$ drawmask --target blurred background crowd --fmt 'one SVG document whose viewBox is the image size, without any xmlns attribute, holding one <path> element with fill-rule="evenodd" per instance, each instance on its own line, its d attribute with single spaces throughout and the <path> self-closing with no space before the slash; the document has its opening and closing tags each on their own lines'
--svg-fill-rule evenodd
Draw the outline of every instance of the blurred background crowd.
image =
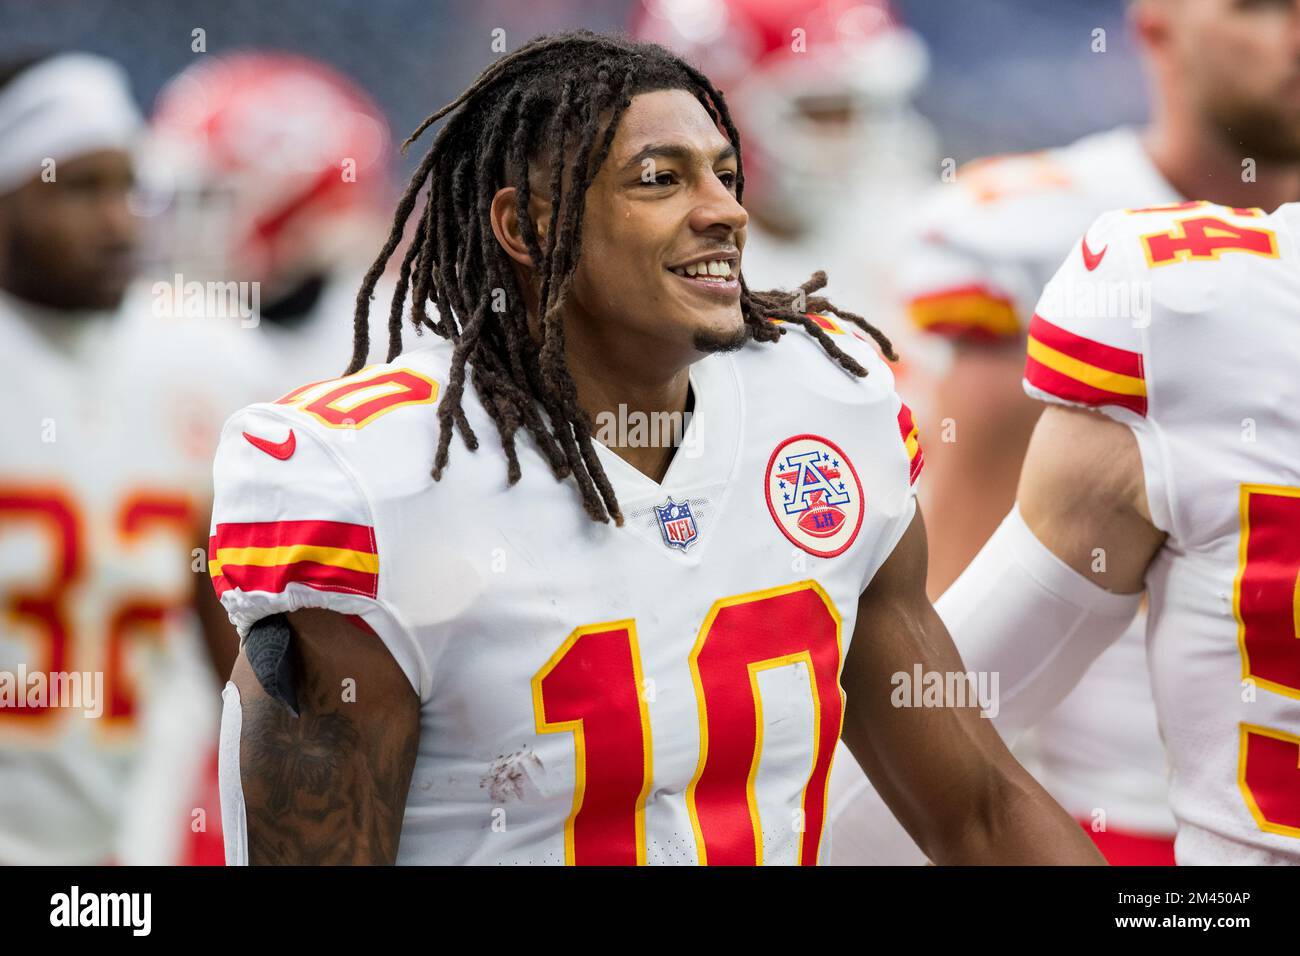
<svg viewBox="0 0 1300 956">
<path fill-rule="evenodd" d="M 88 50 L 117 60 L 128 70 L 136 97 L 147 107 L 170 78 L 193 62 L 191 30 L 206 28 L 210 53 L 252 47 L 290 51 L 321 59 L 347 74 L 371 95 L 403 137 L 435 106 L 449 101 L 492 57 L 491 30 L 504 29 L 511 49 L 540 32 L 578 27 L 600 30 L 626 30 L 640 6 L 639 0 L 555 0 L 537 5 L 510 0 L 390 0 L 361 7 L 348 0 L 283 0 L 272 5 L 251 0 L 177 4 L 159 0 L 63 0 L 53 4 L 7 4 L 0 55 L 10 56 L 41 48 Z M 928 79 L 917 92 L 916 105 L 936 126 L 946 154 L 958 159 L 1060 144 L 1095 129 L 1144 117 L 1146 98 L 1131 36 L 1124 26 L 1124 0 L 1087 0 L 1065 3 L 1017 0 L 896 0 L 893 6 L 901 21 L 917 32 L 930 53 Z M 1107 56 L 1092 53 L 1091 32 L 1098 27 L 1108 31 Z"/>
</svg>

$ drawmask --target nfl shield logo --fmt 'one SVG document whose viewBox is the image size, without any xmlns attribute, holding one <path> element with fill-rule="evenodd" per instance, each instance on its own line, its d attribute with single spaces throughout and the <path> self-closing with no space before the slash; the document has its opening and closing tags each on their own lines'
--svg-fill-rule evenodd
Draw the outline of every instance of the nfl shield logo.
<svg viewBox="0 0 1300 956">
<path fill-rule="evenodd" d="M 665 544 L 685 551 L 698 537 L 697 526 L 690 510 L 689 502 L 677 503 L 670 497 L 664 505 L 655 507 L 655 511 Z"/>
</svg>

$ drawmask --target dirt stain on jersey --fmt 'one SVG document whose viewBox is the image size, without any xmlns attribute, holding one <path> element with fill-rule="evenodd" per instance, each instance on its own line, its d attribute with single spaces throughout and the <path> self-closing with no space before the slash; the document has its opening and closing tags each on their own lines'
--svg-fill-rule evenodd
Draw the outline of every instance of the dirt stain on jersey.
<svg viewBox="0 0 1300 956">
<path fill-rule="evenodd" d="M 524 787 L 534 773 L 539 774 L 545 769 L 542 762 L 531 749 L 525 748 L 507 755 L 499 755 L 495 758 L 488 771 L 480 780 L 480 787 L 488 790 L 493 803 L 502 804 L 511 799 L 524 800 Z"/>
</svg>

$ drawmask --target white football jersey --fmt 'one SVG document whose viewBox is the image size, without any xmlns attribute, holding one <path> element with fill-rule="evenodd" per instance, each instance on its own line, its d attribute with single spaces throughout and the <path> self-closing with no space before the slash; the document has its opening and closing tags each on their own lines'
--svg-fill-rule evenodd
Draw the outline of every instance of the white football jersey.
<svg viewBox="0 0 1300 956">
<path fill-rule="evenodd" d="M 1300 863 L 1300 644 L 1296 640 L 1296 590 L 1300 543 L 1300 253 L 1295 241 L 1300 205 L 1286 205 L 1273 214 L 1191 202 L 1108 213 L 1090 229 L 1048 286 L 1029 327 L 1026 390 L 1044 401 L 1093 407 L 1131 428 L 1139 444 L 1152 520 L 1169 537 L 1148 571 L 1148 656 L 1160 725 L 1171 763 L 1170 801 L 1179 826 L 1174 850 L 1180 864 Z"/>
<path fill-rule="evenodd" d="M 457 438 L 441 482 L 429 477 L 438 435 L 436 406 L 448 376 L 450 345 L 440 340 L 348 377 L 302 389 L 235 415 L 225 427 L 215 467 L 216 497 L 211 554 L 214 583 L 241 634 L 263 616 L 314 606 L 361 617 L 384 641 L 422 701 L 420 741 L 401 834 L 398 862 L 420 864 L 750 863 L 813 864 L 827 857 L 824 829 L 827 781 L 844 710 L 838 676 L 854 628 L 857 600 L 914 515 L 913 480 L 922 460 L 909 413 L 894 391 L 892 374 L 866 338 L 822 318 L 836 342 L 870 370 L 866 379 L 849 375 L 801 329 L 791 327 L 781 341 L 705 357 L 689 370 L 696 408 L 663 482 L 655 483 L 597 442 L 595 448 L 627 519 L 621 528 L 588 519 L 571 480 L 557 482 L 530 438 L 519 432 L 520 482 L 509 488 L 494 426 L 471 387 L 463 407 L 483 446 L 471 454 Z M 246 846 L 227 844 L 228 862 L 244 862 Z M 647 428 L 630 417 L 612 428 Z"/>
<path fill-rule="evenodd" d="M 4 386 L 11 410 L 0 419 L 0 591 L 6 612 L 0 619 L 0 864 L 95 864 L 122 857 L 117 841 L 143 747 L 142 730 L 161 688 L 172 680 L 207 689 L 207 743 L 215 745 L 217 688 L 203 652 L 185 644 L 199 639 L 191 606 L 196 572 L 202 572 L 201 534 L 212 492 L 207 466 L 223 421 L 250 391 L 235 384 L 263 370 L 244 366 L 244 340 L 198 325 L 153 318 L 147 296 L 134 294 L 118 314 L 74 317 L 52 313 L 0 295 L 0 347 L 6 358 Z M 191 820 L 186 807 L 174 822 L 179 837 Z"/>
<path fill-rule="evenodd" d="M 1107 210 L 1179 202 L 1182 198 L 1153 165 L 1135 129 L 1124 127 L 1085 137 L 1064 147 L 1034 153 L 992 157 L 971 162 L 958 169 L 953 181 L 933 188 L 918 210 L 898 282 L 912 325 L 922 330 L 955 339 L 1020 340 L 1040 294 L 1078 238 L 1096 218 Z"/>
<path fill-rule="evenodd" d="M 1017 341 L 1022 339 L 1036 300 L 1071 248 L 1096 217 L 1109 209 L 1175 202 L 1181 199 L 1155 168 L 1133 128 L 1120 128 L 1086 137 L 1068 146 L 1036 153 L 980 159 L 959 169 L 953 182 L 939 185 L 921 206 L 906 255 L 901 258 L 898 283 L 913 329 L 955 341 Z M 1108 827 L 1146 834 L 1172 834 L 1175 825 L 1167 803 L 1166 764 L 1145 669 L 1144 630 L 1140 621 L 1098 659 L 1073 692 L 1017 746 L 1017 753 L 1048 791 L 1075 817 L 1090 822 L 1103 810 Z M 859 770 L 846 761 L 839 764 L 832 783 L 833 818 L 845 835 L 836 861 L 847 863 L 919 864 L 925 860 Z"/>
</svg>

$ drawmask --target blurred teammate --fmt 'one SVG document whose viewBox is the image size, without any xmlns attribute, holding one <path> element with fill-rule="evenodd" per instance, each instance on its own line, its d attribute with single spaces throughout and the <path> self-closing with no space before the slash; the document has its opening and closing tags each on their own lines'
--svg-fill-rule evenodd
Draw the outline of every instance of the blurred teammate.
<svg viewBox="0 0 1300 956">
<path fill-rule="evenodd" d="M 1013 500 L 1016 476 L 1040 407 L 1022 394 L 1019 384 L 1027 323 L 1041 289 L 1088 224 L 1106 209 L 1171 203 L 1189 197 L 1267 209 L 1300 196 L 1300 15 L 1294 2 L 1242 3 L 1237 0 L 1134 0 L 1129 11 L 1153 81 L 1153 114 L 1145 130 L 1118 128 L 1048 152 L 984 160 L 962 167 L 954 184 L 941 185 L 920 213 L 920 243 L 907 258 L 902 281 L 916 325 L 952 340 L 954 359 L 924 420 L 955 423 L 955 440 L 931 441 L 928 508 L 935 533 L 929 590 L 940 594 L 993 531 Z M 1139 617 L 1125 637 L 1106 652 L 1076 689 L 1038 728 L 1033 740 L 1044 784 L 1081 821 L 1114 863 L 1172 863 L 1173 820 L 1166 806 L 1166 770 L 1146 670 L 1145 625 Z M 846 861 L 919 859 L 847 762 L 833 784 L 838 833 L 837 858 Z M 898 848 L 883 859 L 865 847 L 883 842 Z M 1101 255 L 1101 246 L 1088 246 L 1084 255 Z"/>
<path fill-rule="evenodd" d="M 1285 204 L 1275 213 L 1189 202 L 1168 207 L 1112 212 L 1097 220 L 1047 287 L 1029 326 L 1026 391 L 1048 405 L 1034 430 L 1013 511 L 940 602 L 969 667 L 999 669 L 1003 675 L 1001 727 L 1013 731 L 1039 719 L 1127 623 L 1146 590 L 1152 687 L 1171 763 L 1170 800 L 1178 825 L 1176 853 L 1179 864 L 1300 864 L 1300 667 L 1296 595 L 1300 558 L 1300 353 L 1300 204 Z"/>
<path fill-rule="evenodd" d="M 390 137 L 385 115 L 355 83 L 324 63 L 282 52 L 242 52 L 205 56 L 170 81 L 158 97 L 151 123 L 151 154 L 162 164 L 161 178 L 171 177 L 172 206 L 163 217 L 161 260 L 179 270 L 257 284 L 260 326 L 280 371 L 274 380 L 261 383 L 270 392 L 337 375 L 352 337 L 345 317 L 352 315 L 357 289 L 374 248 L 381 240 L 390 201 Z"/>
<path fill-rule="evenodd" d="M 831 336 L 781 294 L 752 291 L 740 277 L 746 225 L 740 145 L 723 99 L 706 77 L 660 47 L 581 32 L 543 36 L 492 63 L 469 89 L 419 128 L 446 119 L 401 201 L 389 239 L 362 286 L 362 305 L 413 217 L 416 240 L 403 255 L 391 322 L 399 326 L 409 283 L 413 319 L 435 332 L 434 342 L 366 371 L 368 316 L 359 308 L 351 374 L 242 411 L 226 425 L 216 464 L 212 579 L 245 639 L 223 713 L 222 794 L 230 860 L 264 862 L 815 864 L 822 858 L 826 781 L 840 731 L 938 862 L 1102 862 L 1084 835 L 1013 760 L 973 707 L 892 708 L 888 675 L 903 666 L 954 667 L 958 660 L 924 593 L 925 536 L 911 489 L 921 464 L 909 417 L 876 350 L 893 351 L 879 330 L 815 297 L 807 302 L 868 337 Z M 632 413 L 676 417 L 693 413 L 681 443 L 617 435 L 600 423 Z M 793 567 L 791 545 L 810 560 Z"/>
<path fill-rule="evenodd" d="M 141 230 L 130 208 L 134 148 L 142 126 L 120 67 L 85 54 L 62 54 L 12 64 L 0 71 L 0 351 L 5 355 L 3 393 L 9 411 L 0 420 L 0 864 L 92 864 L 112 861 L 173 862 L 220 831 L 213 808 L 203 821 L 197 788 L 215 729 L 215 685 L 195 624 L 195 548 L 208 513 L 211 484 L 208 461 L 226 405 L 246 395 L 220 358 L 241 364 L 241 343 L 190 324 L 159 320 L 148 294 L 128 296 Z M 139 788 L 144 755 L 161 753 L 147 729 L 169 725 L 189 743 L 173 749 L 160 788 Z M 213 641 L 234 644 L 228 625 L 210 613 Z M 129 815 L 138 840 L 122 846 Z"/>
</svg>

